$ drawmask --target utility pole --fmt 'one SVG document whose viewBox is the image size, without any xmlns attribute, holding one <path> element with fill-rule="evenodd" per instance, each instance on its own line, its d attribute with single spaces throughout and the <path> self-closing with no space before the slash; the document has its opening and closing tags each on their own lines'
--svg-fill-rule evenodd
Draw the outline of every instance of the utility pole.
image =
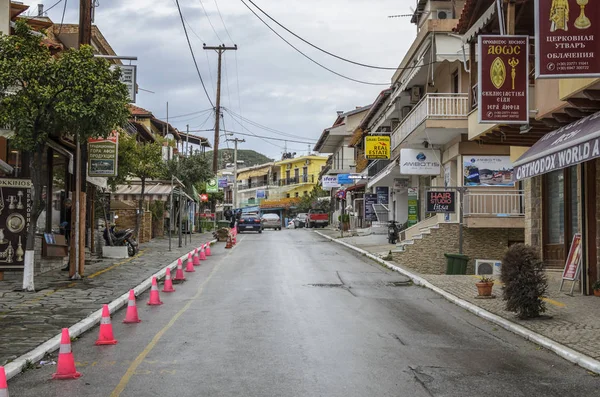
<svg viewBox="0 0 600 397">
<path fill-rule="evenodd" d="M 218 55 L 218 62 L 217 85 L 216 99 L 215 116 L 215 133 L 214 137 L 213 160 L 213 172 L 216 176 L 218 169 L 218 149 L 220 130 L 220 122 L 221 112 L 220 107 L 221 85 L 222 54 L 228 50 L 237 50 L 237 44 L 232 47 L 228 47 L 223 44 L 218 46 L 207 46 L 204 43 L 203 50 L 215 50 Z"/>
<path fill-rule="evenodd" d="M 228 139 L 228 141 L 230 141 L 234 142 L 234 174 L 233 195 L 233 208 L 236 209 L 237 207 L 237 170 L 238 168 L 237 163 L 238 143 L 243 143 L 246 141 L 243 139 L 233 138 L 235 139 Z"/>
</svg>

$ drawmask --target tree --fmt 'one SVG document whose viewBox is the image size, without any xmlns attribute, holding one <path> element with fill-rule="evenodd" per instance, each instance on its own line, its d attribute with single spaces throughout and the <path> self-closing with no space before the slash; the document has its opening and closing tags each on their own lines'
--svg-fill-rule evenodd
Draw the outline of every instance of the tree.
<svg viewBox="0 0 600 397">
<path fill-rule="evenodd" d="M 311 209 L 319 209 L 328 210 L 329 206 L 329 202 L 324 200 L 319 200 L 319 198 L 329 197 L 329 192 L 324 190 L 319 186 L 315 186 L 308 195 L 302 197 L 300 202 L 297 207 L 297 212 L 300 213 L 307 212 Z"/>
<path fill-rule="evenodd" d="M 47 150 L 46 143 L 51 137 L 70 136 L 85 142 L 91 137 L 107 137 L 111 131 L 125 123 L 129 114 L 126 106 L 128 102 L 127 88 L 119 81 L 120 71 L 110 71 L 108 61 L 94 57 L 91 46 L 83 46 L 78 50 L 71 49 L 53 57 L 38 35 L 30 30 L 26 22 L 18 21 L 15 27 L 15 34 L 10 36 L 0 36 L 0 124 L 9 126 L 16 134 L 10 139 L 13 147 L 29 154 L 29 165 L 33 187 L 31 192 L 32 200 L 31 221 L 28 226 L 24 269 L 23 290 L 34 291 L 34 259 L 35 227 L 38 217 L 43 211 L 42 188 L 47 182 L 43 170 Z"/>
<path fill-rule="evenodd" d="M 186 187 L 186 191 L 191 197 L 194 193 L 193 190 L 194 186 L 199 193 L 203 189 L 202 184 L 209 180 L 213 175 L 212 171 L 206 156 L 198 152 L 187 156 L 177 157 L 167 162 L 164 174 L 165 179 L 169 179 L 173 176 L 177 177 Z"/>
</svg>

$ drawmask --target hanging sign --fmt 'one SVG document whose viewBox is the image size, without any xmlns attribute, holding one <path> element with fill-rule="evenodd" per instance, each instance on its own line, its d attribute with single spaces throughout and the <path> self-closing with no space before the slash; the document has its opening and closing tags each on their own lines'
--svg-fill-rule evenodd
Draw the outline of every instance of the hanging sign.
<svg viewBox="0 0 600 397">
<path fill-rule="evenodd" d="M 201 194 L 199 195 L 201 202 L 208 202 L 209 199 L 208 194 Z"/>
<path fill-rule="evenodd" d="M 456 201 L 455 191 L 426 191 L 426 213 L 455 213 Z"/>
<path fill-rule="evenodd" d="M 582 253 L 581 238 L 581 234 L 576 234 L 573 238 L 571 246 L 567 260 L 563 272 L 562 279 L 567 280 L 574 281 L 578 279 L 579 275 L 579 269 L 581 265 Z"/>
<path fill-rule="evenodd" d="M 326 175 L 322 177 L 322 188 L 325 190 L 329 190 L 333 188 L 338 188 L 341 186 L 338 182 L 338 179 L 336 175 L 330 176 Z"/>
<path fill-rule="evenodd" d="M 595 0 L 535 0 L 536 78 L 600 77 L 600 63 L 598 59 L 600 55 L 600 3 Z"/>
<path fill-rule="evenodd" d="M 424 149 L 423 150 L 417 149 L 401 149 L 400 154 L 400 173 L 404 175 L 440 175 L 441 165 L 439 160 L 440 156 L 440 150 Z"/>
<path fill-rule="evenodd" d="M 365 136 L 365 156 L 367 160 L 386 159 L 390 159 L 391 151 L 391 140 L 390 136 Z"/>
<path fill-rule="evenodd" d="M 479 82 L 478 86 L 479 118 L 479 123 L 525 124 L 529 122 L 529 105 L 528 101 L 529 79 L 529 36 L 498 36 L 479 36 L 479 55 L 478 70 Z"/>
<path fill-rule="evenodd" d="M 111 65 L 111 71 L 119 68 L 121 72 L 120 81 L 127 87 L 129 100 L 132 104 L 136 102 L 137 85 L 136 81 L 137 73 L 137 65 Z"/>
<path fill-rule="evenodd" d="M 218 188 L 220 189 L 224 189 L 228 187 L 228 182 L 227 178 L 219 178 L 218 181 Z"/>
<path fill-rule="evenodd" d="M 350 177 L 350 174 L 338 174 L 337 177 L 337 183 L 340 185 L 352 185 L 354 184 L 354 180 Z"/>
<path fill-rule="evenodd" d="M 31 190 L 32 184 L 31 180 L 24 179 L 0 178 L 0 226 L 0 267 L 0 271 L 13 270 L 23 270 L 24 266 L 24 254 L 26 246 L 27 230 L 31 222 Z"/>
<path fill-rule="evenodd" d="M 206 183 L 206 192 L 209 193 L 217 193 L 219 190 L 218 182 L 217 178 L 210 178 Z"/>
<path fill-rule="evenodd" d="M 107 177 L 116 176 L 118 171 L 118 133 L 114 130 L 108 138 L 92 138 L 88 139 L 88 176 L 95 177 Z"/>
<path fill-rule="evenodd" d="M 364 197 L 364 212 L 365 220 L 373 222 L 377 221 L 376 213 L 374 207 L 375 204 L 378 204 L 378 194 L 368 193 Z"/>
</svg>

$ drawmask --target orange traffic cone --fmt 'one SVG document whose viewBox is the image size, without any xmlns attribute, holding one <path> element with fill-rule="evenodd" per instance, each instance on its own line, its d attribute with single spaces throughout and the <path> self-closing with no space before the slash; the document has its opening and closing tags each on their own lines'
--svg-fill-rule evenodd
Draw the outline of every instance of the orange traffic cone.
<svg viewBox="0 0 600 397">
<path fill-rule="evenodd" d="M 0 366 L 0 397 L 9 397 L 7 381 L 5 371 L 3 366 Z"/>
<path fill-rule="evenodd" d="M 197 247 L 194 252 L 193 259 L 193 265 L 195 266 L 199 266 L 200 264 L 200 260 L 198 252 L 198 251 Z"/>
<path fill-rule="evenodd" d="M 152 282 L 149 300 L 147 303 L 149 305 L 162 305 L 163 303 L 160 299 L 157 281 L 156 276 L 152 276 Z"/>
<path fill-rule="evenodd" d="M 203 245 L 200 250 L 199 257 L 200 260 L 205 260 L 207 259 L 205 251 L 205 246 Z"/>
<path fill-rule="evenodd" d="M 232 238 L 230 233 L 227 238 L 227 240 L 225 248 L 227 249 L 231 249 L 232 247 Z"/>
<path fill-rule="evenodd" d="M 57 371 L 51 378 L 60 380 L 67 379 L 78 379 L 82 374 L 76 371 L 75 362 L 71 347 L 71 342 L 68 328 L 63 328 L 61 338 L 57 367 Z"/>
<path fill-rule="evenodd" d="M 193 264 L 193 260 L 190 253 L 190 256 L 189 254 L 188 257 L 186 265 L 185 272 L 195 272 L 194 266 Z"/>
<path fill-rule="evenodd" d="M 113 345 L 117 344 L 117 340 L 114 339 L 110 313 L 108 305 L 103 305 L 101 322 L 100 323 L 100 327 L 98 340 L 95 343 L 95 345 Z"/>
<path fill-rule="evenodd" d="M 209 242 L 207 243 L 206 244 L 206 257 L 211 256 L 210 242 Z"/>
<path fill-rule="evenodd" d="M 172 280 L 176 282 L 181 282 L 185 281 L 185 276 L 183 272 L 182 260 L 179 257 L 178 261 L 176 273 L 175 278 Z"/>
<path fill-rule="evenodd" d="M 129 297 L 128 305 L 126 314 L 126 318 L 124 319 L 123 323 L 138 323 L 142 321 L 138 318 L 138 313 L 136 303 L 136 299 L 134 290 L 130 290 Z"/>
<path fill-rule="evenodd" d="M 237 238 L 235 232 L 232 239 L 232 244 L 235 245 L 237 244 Z"/>
<path fill-rule="evenodd" d="M 174 290 L 173 285 L 171 278 L 171 272 L 170 268 L 167 267 L 166 272 L 164 284 L 164 287 L 162 291 L 166 293 L 175 292 L 175 288 Z"/>
</svg>

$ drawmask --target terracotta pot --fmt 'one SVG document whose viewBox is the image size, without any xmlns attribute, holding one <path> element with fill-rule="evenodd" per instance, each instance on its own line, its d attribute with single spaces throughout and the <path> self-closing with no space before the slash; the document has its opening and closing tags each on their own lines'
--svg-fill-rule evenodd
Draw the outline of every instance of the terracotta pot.
<svg viewBox="0 0 600 397">
<path fill-rule="evenodd" d="M 489 283 L 479 282 L 475 284 L 478 290 L 478 295 L 481 296 L 491 296 L 492 294 L 492 289 L 494 284 L 493 282 Z"/>
<path fill-rule="evenodd" d="M 594 296 L 596 296 L 600 297 L 600 290 L 593 290 Z"/>
</svg>

